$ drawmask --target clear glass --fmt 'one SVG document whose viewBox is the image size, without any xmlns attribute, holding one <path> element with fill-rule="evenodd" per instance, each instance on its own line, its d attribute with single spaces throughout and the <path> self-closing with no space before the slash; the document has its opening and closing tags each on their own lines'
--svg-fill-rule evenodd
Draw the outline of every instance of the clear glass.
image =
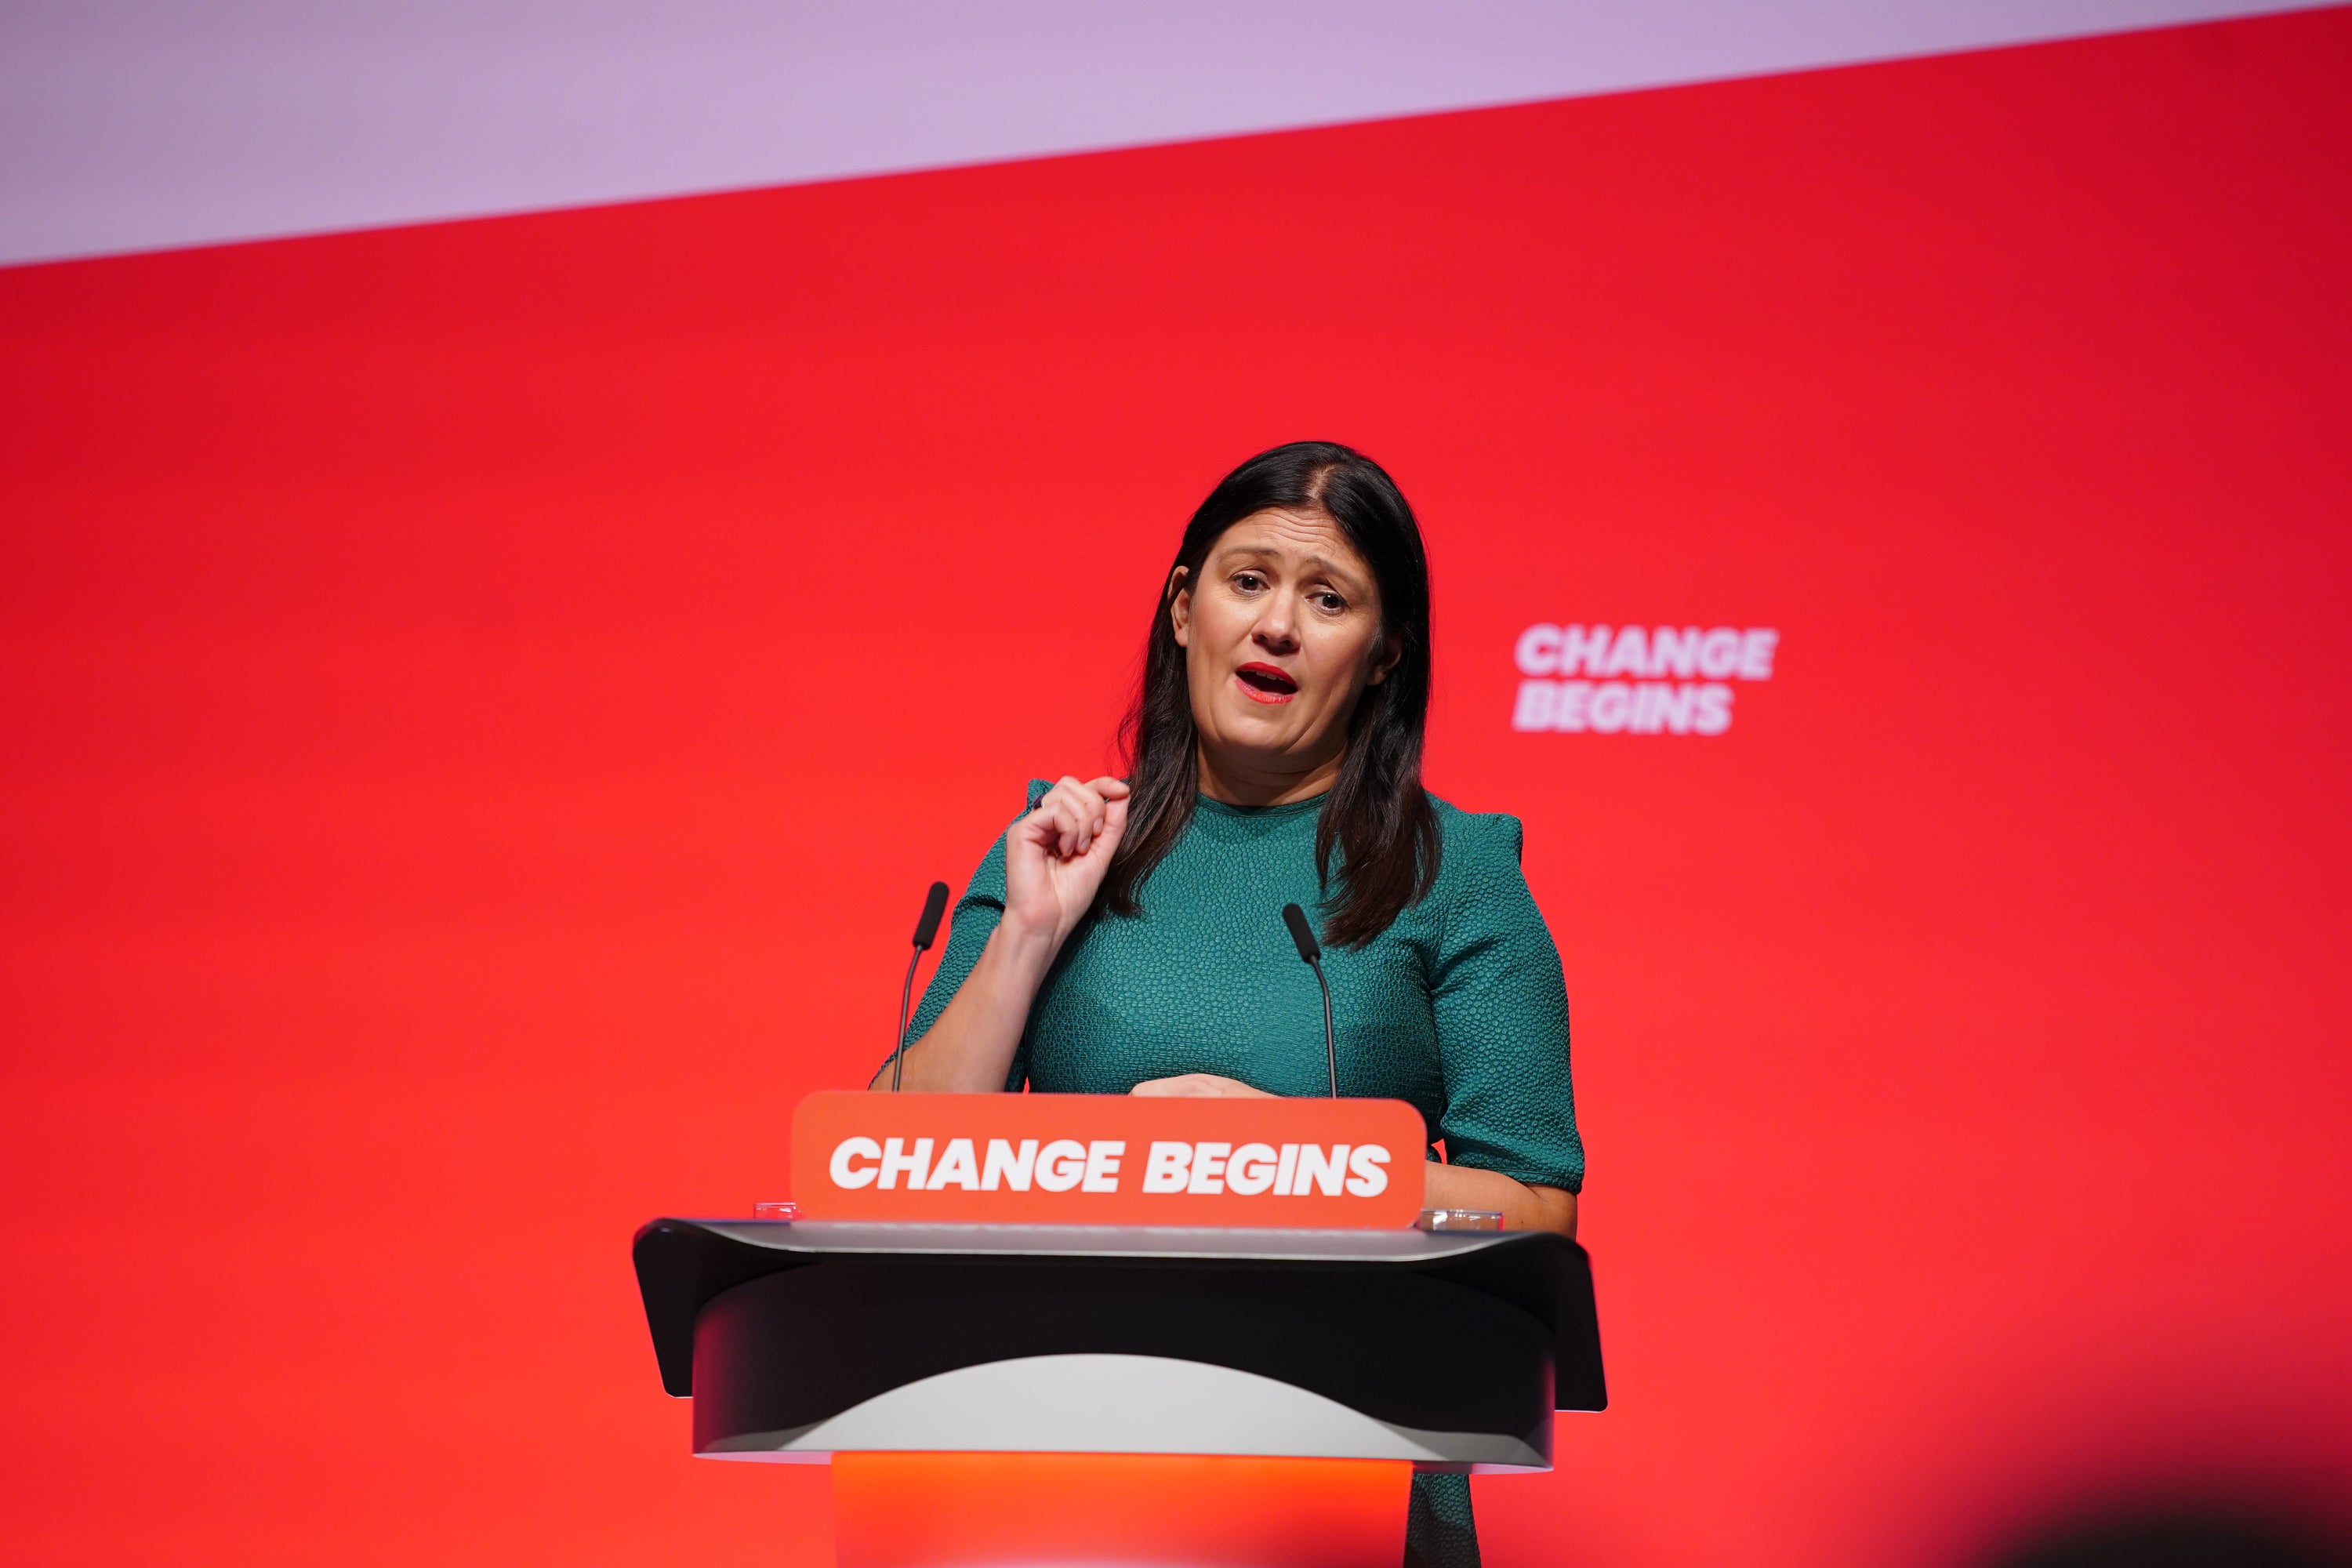
<svg viewBox="0 0 2352 1568">
<path fill-rule="evenodd" d="M 755 1221 L 790 1222 L 797 1218 L 797 1204 L 788 1201 L 754 1203 L 752 1216 Z"/>
<path fill-rule="evenodd" d="M 1421 1211 L 1415 1227 L 1426 1231 L 1500 1231 L 1505 1229 L 1501 1212 L 1453 1208 L 1430 1208 Z"/>
</svg>

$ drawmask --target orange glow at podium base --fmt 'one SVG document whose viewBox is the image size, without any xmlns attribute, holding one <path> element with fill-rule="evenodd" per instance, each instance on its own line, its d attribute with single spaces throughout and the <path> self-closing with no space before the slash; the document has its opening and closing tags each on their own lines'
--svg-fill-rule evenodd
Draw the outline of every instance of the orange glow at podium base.
<svg viewBox="0 0 2352 1568">
<path fill-rule="evenodd" d="M 832 1463 L 838 1568 L 955 1568 L 1052 1563 L 1189 1565 L 1192 1568 L 1386 1568 L 1399 1557 L 1412 1469 L 1404 1461 L 1136 1455 L 840 1453 Z"/>
</svg>

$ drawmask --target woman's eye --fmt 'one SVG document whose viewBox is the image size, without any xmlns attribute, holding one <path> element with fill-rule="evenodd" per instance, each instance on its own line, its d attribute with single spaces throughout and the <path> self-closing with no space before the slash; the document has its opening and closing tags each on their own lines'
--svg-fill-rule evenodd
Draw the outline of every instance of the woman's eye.
<svg viewBox="0 0 2352 1568">
<path fill-rule="evenodd" d="M 1338 595 L 1325 591 L 1313 596 L 1321 608 L 1331 613 L 1339 613 L 1346 609 L 1346 602 Z"/>
<path fill-rule="evenodd" d="M 1264 580 L 1255 574 L 1244 573 L 1236 575 L 1234 581 L 1236 587 L 1245 592 L 1255 592 L 1264 588 Z"/>
</svg>

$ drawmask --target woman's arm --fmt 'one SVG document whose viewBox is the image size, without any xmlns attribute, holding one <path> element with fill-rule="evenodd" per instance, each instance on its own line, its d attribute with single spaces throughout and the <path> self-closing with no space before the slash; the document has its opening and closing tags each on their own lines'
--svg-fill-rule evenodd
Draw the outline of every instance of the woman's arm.
<svg viewBox="0 0 2352 1568">
<path fill-rule="evenodd" d="M 1005 835 L 1006 895 L 1003 912 L 973 969 L 929 1030 L 905 1053 L 901 1087 L 909 1091 L 992 1092 L 1003 1090 L 1035 994 L 1061 946 L 1089 908 L 1123 833 L 1128 811 L 1128 785 L 1108 776 L 1086 783 L 1066 776 Z M 868 1087 L 889 1089 L 890 1069 L 887 1062 Z"/>
<path fill-rule="evenodd" d="M 1550 1230 L 1573 1240 L 1578 1222 L 1578 1195 L 1554 1186 L 1521 1183 L 1499 1173 L 1430 1161 L 1426 1168 L 1425 1206 L 1500 1212 L 1507 1230 Z"/>
<path fill-rule="evenodd" d="M 1573 1237 L 1585 1157 L 1575 1121 L 1566 992 L 1560 957 L 1519 868 L 1520 826 L 1509 816 L 1454 815 L 1448 821 L 1439 889 L 1441 920 L 1430 970 L 1431 1003 L 1444 1086 L 1444 1109 L 1437 1127 L 1451 1162 L 1429 1182 L 1432 1205 L 1468 1207 L 1503 1212 L 1512 1227 L 1542 1228 Z M 1502 1170 L 1521 1173 L 1522 1181 L 1498 1174 Z"/>
</svg>

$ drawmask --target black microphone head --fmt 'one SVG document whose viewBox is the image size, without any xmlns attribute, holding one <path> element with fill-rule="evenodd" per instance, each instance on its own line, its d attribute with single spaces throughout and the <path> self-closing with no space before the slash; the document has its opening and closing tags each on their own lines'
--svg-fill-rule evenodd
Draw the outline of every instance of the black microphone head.
<svg viewBox="0 0 2352 1568">
<path fill-rule="evenodd" d="M 1303 961 L 1312 965 L 1318 962 L 1320 954 L 1319 944 L 1304 911 L 1297 903 L 1290 903 L 1283 907 L 1282 917 Z"/>
<path fill-rule="evenodd" d="M 934 881 L 929 889 L 913 939 L 913 946 L 919 951 L 926 951 L 932 945 L 947 905 L 950 889 L 944 881 Z"/>
</svg>

